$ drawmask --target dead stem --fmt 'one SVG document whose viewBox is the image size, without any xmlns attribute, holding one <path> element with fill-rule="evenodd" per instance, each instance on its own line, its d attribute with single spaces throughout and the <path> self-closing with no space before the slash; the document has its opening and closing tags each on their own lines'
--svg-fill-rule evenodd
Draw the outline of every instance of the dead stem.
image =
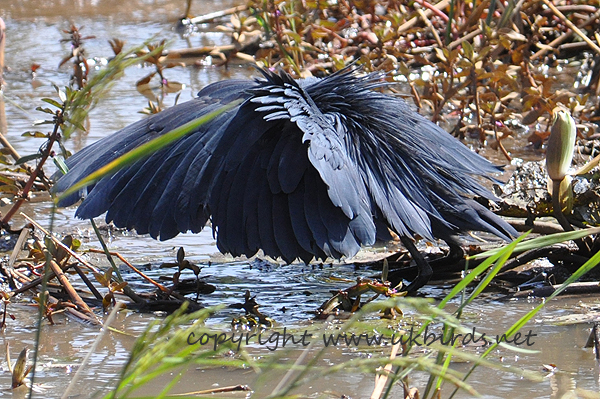
<svg viewBox="0 0 600 399">
<path fill-rule="evenodd" d="M 63 249 L 72 257 L 86 267 L 91 271 L 95 273 L 101 273 L 101 271 L 97 268 L 82 258 L 75 252 L 55 237 L 38 223 L 30 217 L 24 213 L 20 213 L 20 215 L 27 219 L 29 222 L 48 237 L 57 245 Z"/>
<path fill-rule="evenodd" d="M 42 169 L 51 152 L 52 147 L 55 141 L 59 139 L 58 129 L 63 122 L 63 113 L 66 105 L 63 105 L 63 108 L 56 113 L 54 128 L 43 150 L 40 158 L 35 169 L 32 171 L 29 179 L 22 191 L 19 199 L 14 203 L 12 207 L 2 219 L 0 224 L 3 228 L 8 225 L 8 223 L 24 202 L 25 202 L 37 176 L 43 174 L 43 170 Z"/>
<path fill-rule="evenodd" d="M 481 34 L 482 30 L 478 27 L 477 29 L 470 33 L 450 43 L 449 43 L 448 47 L 449 49 L 453 49 L 455 48 L 459 45 L 466 41 L 468 41 Z"/>
<path fill-rule="evenodd" d="M 239 5 L 241 6 L 232 7 L 224 10 L 218 11 L 195 17 L 190 19 L 190 22 L 194 24 L 200 24 L 210 22 L 218 18 L 219 18 L 248 10 L 248 5 Z"/>
<path fill-rule="evenodd" d="M 410 29 L 411 28 L 417 23 L 420 18 L 420 17 L 415 16 L 408 21 L 403 24 L 397 29 L 396 33 L 399 34 Z M 450 0 L 443 0 L 433 6 L 435 8 L 439 10 L 440 9 L 444 9 L 450 4 Z M 432 10 L 428 8 L 425 12 L 425 15 L 428 17 L 432 15 L 433 14 Z"/>
<path fill-rule="evenodd" d="M 389 362 L 381 371 L 381 373 L 376 375 L 375 383 L 375 387 L 371 395 L 370 399 L 378 399 L 382 397 L 382 394 L 388 380 L 389 374 L 391 373 L 393 365 Z M 390 360 L 394 360 L 396 357 L 401 345 L 401 342 L 396 342 L 392 347 L 390 355 Z"/>
<path fill-rule="evenodd" d="M 95 314 L 91 310 L 87 305 L 81 298 L 77 292 L 73 287 L 63 272 L 60 266 L 52 259 L 49 263 L 51 269 L 56 277 L 59 281 L 65 291 L 69 296 L 71 300 L 83 313 L 88 315 L 91 318 L 96 318 Z M 99 319 L 97 323 L 100 323 Z"/>
<path fill-rule="evenodd" d="M 441 40 L 437 31 L 429 19 L 425 14 L 421 8 L 416 5 L 415 6 L 416 10 L 419 15 L 427 26 L 434 37 L 436 41 L 436 42 L 440 48 L 444 48 L 444 45 Z"/>
<path fill-rule="evenodd" d="M 123 257 L 120 253 L 116 252 L 109 252 L 110 256 L 115 256 L 125 264 L 136 273 L 142 277 L 151 284 L 155 286 L 165 293 L 170 293 L 170 290 L 146 275 L 141 271 L 134 266 Z M 104 250 L 93 249 L 95 248 L 90 248 L 87 252 L 105 254 Z"/>
<path fill-rule="evenodd" d="M 171 394 L 168 396 L 190 396 L 207 395 L 211 395 L 220 393 L 237 392 L 248 392 L 253 390 L 249 386 L 245 385 L 233 385 L 235 386 L 230 386 L 210 389 L 190 392 Z"/>
<path fill-rule="evenodd" d="M 587 36 L 587 35 L 576 26 L 568 19 L 566 18 L 564 14 L 553 5 L 550 1 L 546 0 L 542 0 L 546 6 L 548 6 L 558 18 L 562 20 L 562 22 L 575 32 L 578 36 L 588 44 L 594 51 L 600 55 L 600 48 L 591 40 Z"/>
<path fill-rule="evenodd" d="M 499 148 L 502 153 L 505 157 L 509 163 L 512 162 L 512 158 L 507 151 L 501 141 L 498 135 L 498 129 L 497 129 L 495 121 L 491 120 L 494 127 L 494 135 Z"/>
<path fill-rule="evenodd" d="M 100 293 L 81 269 L 76 263 L 74 263 L 66 267 L 73 267 L 79 276 L 90 290 L 96 299 L 102 301 L 103 297 Z"/>
<path fill-rule="evenodd" d="M 569 31 L 563 33 L 557 38 L 548 44 L 548 48 L 543 48 L 531 56 L 531 60 L 534 60 L 544 55 L 551 48 L 555 48 L 573 35 L 573 31 Z M 597 11 L 586 19 L 580 24 L 579 23 L 578 28 L 583 28 L 596 20 L 600 17 L 600 8 Z"/>
</svg>

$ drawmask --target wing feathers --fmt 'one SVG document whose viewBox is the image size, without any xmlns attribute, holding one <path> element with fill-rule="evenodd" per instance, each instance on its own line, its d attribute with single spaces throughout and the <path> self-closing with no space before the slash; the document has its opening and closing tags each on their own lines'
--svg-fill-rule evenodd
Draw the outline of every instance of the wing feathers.
<svg viewBox="0 0 600 399">
<path fill-rule="evenodd" d="M 479 184 L 474 176 L 492 176 L 500 170 L 467 148 L 434 124 L 414 112 L 400 99 L 374 91 L 383 84 L 378 74 L 359 77 L 350 68 L 323 79 L 294 80 L 284 72 L 277 74 L 263 69 L 263 79 L 254 81 L 226 81 L 209 85 L 200 92 L 198 99 L 179 105 L 136 123 L 88 147 L 68 160 L 71 171 L 56 184 L 55 191 L 62 191 L 90 173 L 128 151 L 193 119 L 206 114 L 237 98 L 244 98 L 245 102 L 160 151 L 91 186 L 77 213 L 80 217 L 93 217 L 108 211 L 107 220 L 165 240 L 185 231 L 199 232 L 211 217 L 219 249 L 234 255 L 254 255 L 260 248 L 268 255 L 290 262 L 298 258 L 308 261 L 313 258 L 352 256 L 364 245 L 372 245 L 377 237 L 387 237 L 386 225 L 402 236 L 440 237 L 446 239 L 470 229 L 485 230 L 506 239 L 517 234 L 507 223 L 470 198 L 475 194 L 493 200 L 493 195 Z M 61 205 L 73 204 L 78 196 L 70 196 Z"/>
</svg>

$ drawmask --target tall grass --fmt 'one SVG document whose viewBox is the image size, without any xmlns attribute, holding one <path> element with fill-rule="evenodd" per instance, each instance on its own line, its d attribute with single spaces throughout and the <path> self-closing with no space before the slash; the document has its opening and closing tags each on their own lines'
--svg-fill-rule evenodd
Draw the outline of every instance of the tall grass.
<svg viewBox="0 0 600 399">
<path fill-rule="evenodd" d="M 327 376 L 335 374 L 368 373 L 375 375 L 381 367 L 392 364 L 393 368 L 387 388 L 381 398 L 395 397 L 402 391 L 403 380 L 417 372 L 426 373 L 431 377 L 422 392 L 422 398 L 435 398 L 440 389 L 451 389 L 445 393 L 452 397 L 459 388 L 471 395 L 478 394 L 467 382 L 473 371 L 480 366 L 516 374 L 537 382 L 543 379 L 539 373 L 510 366 L 487 358 L 498 346 L 520 353 L 532 353 L 530 350 L 492 341 L 485 351 L 479 356 L 457 345 L 429 344 L 426 354 L 410 354 L 415 345 L 404 344 L 401 355 L 391 360 L 384 350 L 390 346 L 364 346 L 360 348 L 371 352 L 371 356 L 354 358 L 334 365 L 324 366 L 322 360 L 330 349 L 324 345 L 321 338 L 323 325 L 313 326 L 310 346 L 298 357 L 288 362 L 282 362 L 281 358 L 290 356 L 290 349 L 278 349 L 278 353 L 260 356 L 261 360 L 253 361 L 244 347 L 235 357 L 223 356 L 224 352 L 237 349 L 229 343 L 220 345 L 215 349 L 210 345 L 188 345 L 186 339 L 192 331 L 198 334 L 218 334 L 222 332 L 202 327 L 203 322 L 215 309 L 207 309 L 188 315 L 181 310 L 158 324 L 152 324 L 136 342 L 129 361 L 124 368 L 116 388 L 105 398 L 119 398 L 130 397 L 138 390 L 155 379 L 158 375 L 193 367 L 233 367 L 246 368 L 250 365 L 256 374 L 255 387 L 264 387 L 268 382 L 267 376 L 275 370 L 287 370 L 283 383 L 274 388 L 269 398 L 284 398 L 293 397 L 295 392 L 313 381 L 316 376 Z M 461 322 L 460 317 L 466 306 L 476 300 L 514 251 L 551 245 L 580 237 L 583 233 L 579 231 L 552 235 L 525 241 L 527 234 L 502 248 L 481 254 L 476 257 L 488 257 L 479 266 L 472 270 L 437 304 L 428 299 L 404 297 L 392 298 L 367 304 L 336 330 L 336 334 L 371 331 L 375 329 L 381 332 L 385 329 L 373 314 L 391 308 L 412 309 L 419 324 L 416 335 L 420 335 L 428 328 L 439 325 L 446 339 L 457 333 L 465 334 L 474 331 Z M 525 326 L 549 301 L 598 264 L 600 260 L 600 254 L 596 254 L 570 277 L 553 295 L 516 321 L 504 334 L 508 340 Z M 472 363 L 471 369 L 464 374 L 451 368 L 454 360 Z M 457 299 L 459 305 L 450 313 L 446 309 L 451 302 L 454 306 Z M 389 338 L 398 331 L 387 330 L 384 334 Z M 181 378 L 181 374 L 177 374 L 169 388 Z M 480 282 L 470 289 L 477 278 Z M 167 389 L 160 393 L 167 396 Z"/>
</svg>

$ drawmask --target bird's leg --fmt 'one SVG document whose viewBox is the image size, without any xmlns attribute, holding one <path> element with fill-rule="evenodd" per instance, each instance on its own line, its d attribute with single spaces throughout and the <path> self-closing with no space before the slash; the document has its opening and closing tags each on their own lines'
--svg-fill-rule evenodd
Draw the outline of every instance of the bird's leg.
<svg viewBox="0 0 600 399">
<path fill-rule="evenodd" d="M 410 253 L 413 259 L 416 263 L 418 271 L 417 277 L 405 288 L 403 288 L 403 291 L 414 292 L 425 285 L 430 279 L 433 273 L 433 271 L 427 260 L 423 256 L 416 247 L 411 239 L 405 236 L 400 236 L 401 240 L 403 244 Z"/>
<path fill-rule="evenodd" d="M 465 254 L 463 248 L 459 245 L 455 243 L 446 241 L 446 242 L 449 247 L 449 252 L 447 256 L 448 259 L 454 262 L 458 262 L 460 260 L 464 258 Z"/>
<path fill-rule="evenodd" d="M 445 241 L 449 247 L 449 253 L 442 257 L 433 260 L 429 262 L 431 267 L 436 270 L 436 273 L 449 273 L 458 272 L 464 270 L 464 262 L 462 262 L 464 259 L 465 253 L 462 247 L 458 244 L 452 240 Z"/>
</svg>

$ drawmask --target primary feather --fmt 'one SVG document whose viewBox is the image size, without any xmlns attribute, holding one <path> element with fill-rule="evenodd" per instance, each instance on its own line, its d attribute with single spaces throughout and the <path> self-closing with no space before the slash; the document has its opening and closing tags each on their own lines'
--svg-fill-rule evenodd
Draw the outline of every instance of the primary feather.
<svg viewBox="0 0 600 399">
<path fill-rule="evenodd" d="M 501 170 L 470 150 L 442 129 L 410 109 L 402 99 L 375 91 L 381 83 L 379 74 L 359 76 L 349 69 L 322 79 L 295 80 L 283 72 L 277 74 L 264 70 L 262 78 L 254 81 L 232 80 L 211 84 L 200 91 L 198 98 L 142 120 L 82 150 L 67 161 L 69 172 L 58 181 L 54 189 L 59 192 L 130 150 L 187 122 L 207 114 L 236 99 L 244 99 L 240 105 L 224 113 L 185 137 L 88 188 L 76 214 L 80 218 L 92 218 L 107 212 L 107 222 L 164 240 L 186 231 L 199 232 L 211 219 L 219 250 L 227 254 L 252 256 L 261 248 L 267 255 L 290 262 L 297 258 L 307 261 L 316 258 L 352 256 L 364 245 L 371 245 L 390 228 L 401 236 L 449 239 L 470 230 L 486 231 L 508 240 L 517 233 L 510 225 L 470 198 L 476 195 L 493 199 L 493 195 L 479 184 L 475 176 L 490 176 Z M 74 204 L 81 196 L 73 195 L 60 202 L 64 206 Z"/>
</svg>

